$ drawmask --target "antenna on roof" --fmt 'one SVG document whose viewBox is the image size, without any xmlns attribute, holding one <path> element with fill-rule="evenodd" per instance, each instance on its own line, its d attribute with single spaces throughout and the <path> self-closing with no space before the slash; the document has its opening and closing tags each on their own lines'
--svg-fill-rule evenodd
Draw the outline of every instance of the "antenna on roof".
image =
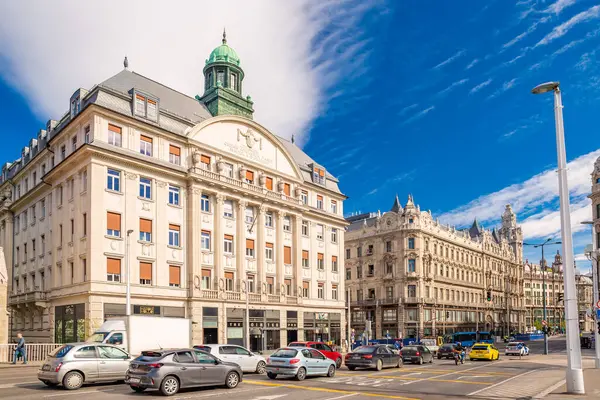
<svg viewBox="0 0 600 400">
<path fill-rule="evenodd" d="M 295 142 L 295 137 L 292 133 L 291 139 L 291 143 L 294 144 Z"/>
<path fill-rule="evenodd" d="M 127 70 L 129 65 L 127 56 L 126 55 L 123 62 L 124 68 L 125 69 Z"/>
</svg>

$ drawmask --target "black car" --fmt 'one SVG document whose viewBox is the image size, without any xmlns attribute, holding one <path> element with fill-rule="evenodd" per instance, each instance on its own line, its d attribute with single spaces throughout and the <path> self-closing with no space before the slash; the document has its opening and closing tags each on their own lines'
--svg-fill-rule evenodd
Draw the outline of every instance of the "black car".
<svg viewBox="0 0 600 400">
<path fill-rule="evenodd" d="M 433 355 L 429 349 L 425 346 L 419 345 L 412 345 L 406 346 L 401 350 L 400 356 L 404 362 L 408 362 L 422 364 L 425 362 L 432 363 L 433 361 Z"/>
<path fill-rule="evenodd" d="M 403 364 L 399 354 L 394 353 L 385 345 L 369 345 L 367 346 L 361 346 L 357 348 L 352 352 L 347 354 L 345 358 L 345 364 L 351 372 L 357 368 L 374 368 L 379 371 L 380 370 L 387 367 L 394 367 L 398 368 Z"/>
<path fill-rule="evenodd" d="M 439 349 L 437 353 L 437 358 L 440 359 L 444 358 L 451 359 L 453 358 L 453 353 L 456 348 L 456 344 L 452 343 L 446 343 L 448 344 L 443 344 Z"/>
</svg>

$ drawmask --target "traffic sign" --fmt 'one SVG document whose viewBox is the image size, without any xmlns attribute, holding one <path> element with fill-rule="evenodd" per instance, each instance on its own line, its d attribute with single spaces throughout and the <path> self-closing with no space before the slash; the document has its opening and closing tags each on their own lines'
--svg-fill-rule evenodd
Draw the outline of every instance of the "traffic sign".
<svg viewBox="0 0 600 400">
<path fill-rule="evenodd" d="M 543 320 L 542 323 L 542 325 L 546 326 L 547 325 L 547 321 L 545 320 Z"/>
<path fill-rule="evenodd" d="M 597 321 L 600 321 L 600 309 L 595 310 L 597 311 L 596 316 Z"/>
<path fill-rule="evenodd" d="M 598 300 L 598 302 L 596 304 L 596 308 L 599 309 L 600 309 L 600 300 Z"/>
</svg>

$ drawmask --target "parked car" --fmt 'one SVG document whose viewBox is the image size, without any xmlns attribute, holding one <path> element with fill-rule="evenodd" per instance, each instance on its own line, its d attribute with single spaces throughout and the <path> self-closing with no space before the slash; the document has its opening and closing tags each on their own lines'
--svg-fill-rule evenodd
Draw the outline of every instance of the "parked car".
<svg viewBox="0 0 600 400">
<path fill-rule="evenodd" d="M 299 381 L 304 380 L 307 376 L 322 375 L 329 377 L 335 376 L 336 369 L 335 362 L 316 349 L 304 347 L 288 347 L 277 349 L 272 355 L 267 358 L 267 363 L 266 367 L 267 375 L 270 379 L 276 379 L 277 375 L 292 377 Z"/>
<path fill-rule="evenodd" d="M 497 348 L 493 345 L 488 343 L 475 343 L 471 349 L 468 357 L 472 360 L 499 360 L 499 352 Z"/>
<path fill-rule="evenodd" d="M 439 347 L 437 343 L 437 340 L 433 338 L 424 338 L 420 340 L 420 344 L 426 346 L 433 355 L 436 356 L 438 351 L 439 351 Z"/>
<path fill-rule="evenodd" d="M 130 361 L 133 357 L 118 347 L 107 344 L 83 343 L 64 344 L 51 353 L 38 371 L 38 379 L 48 386 L 54 387 L 60 385 L 69 390 L 79 389 L 85 383 L 106 382 L 124 380 Z"/>
<path fill-rule="evenodd" d="M 506 347 L 505 350 L 505 355 L 517 355 L 522 356 L 529 355 L 529 349 L 525 344 L 524 342 L 509 342 Z"/>
<path fill-rule="evenodd" d="M 369 345 L 367 346 L 361 346 L 346 355 L 345 360 L 345 364 L 351 372 L 357 368 L 374 368 L 379 371 L 380 370 L 387 367 L 394 367 L 398 368 L 403 364 L 399 354 L 390 350 L 387 345 Z"/>
<path fill-rule="evenodd" d="M 288 344 L 288 347 L 306 347 L 315 349 L 319 351 L 323 354 L 328 358 L 334 361 L 338 370 L 342 364 L 342 354 L 338 352 L 333 350 L 330 346 L 322 342 L 306 341 L 308 342 L 292 342 Z"/>
<path fill-rule="evenodd" d="M 194 348 L 211 354 L 224 361 L 231 362 L 238 364 L 244 373 L 253 373 L 262 374 L 265 372 L 266 362 L 264 357 L 254 353 L 241 346 L 224 344 L 208 344 L 204 345 L 196 345 Z"/>
<path fill-rule="evenodd" d="M 402 348 L 401 353 L 401 357 L 404 362 L 406 362 L 422 364 L 426 362 L 431 363 L 433 362 L 433 354 L 426 346 L 420 345 L 410 345 Z"/>
<path fill-rule="evenodd" d="M 162 350 L 143 351 L 141 355 L 131 362 L 126 377 L 126 383 L 130 385 L 132 390 L 139 393 L 149 389 L 156 389 L 161 391 L 163 395 L 170 396 L 176 394 L 180 389 L 205 386 L 224 386 L 230 389 L 236 388 L 243 378 L 243 372 L 239 365 L 221 360 L 206 352 L 194 349 L 160 349 Z"/>
<path fill-rule="evenodd" d="M 400 349 L 396 348 L 396 346 L 391 344 L 386 344 L 385 346 L 391 351 L 395 354 L 399 354 L 400 353 Z"/>
<path fill-rule="evenodd" d="M 439 349 L 437 353 L 437 358 L 440 359 L 445 358 L 449 359 L 453 359 L 453 353 L 456 348 L 456 344 L 452 343 L 447 343 L 442 345 Z"/>
</svg>

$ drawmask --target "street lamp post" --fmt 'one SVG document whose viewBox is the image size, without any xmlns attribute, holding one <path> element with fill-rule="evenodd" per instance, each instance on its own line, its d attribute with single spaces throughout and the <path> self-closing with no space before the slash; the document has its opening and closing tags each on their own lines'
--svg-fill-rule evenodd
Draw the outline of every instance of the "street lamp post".
<svg viewBox="0 0 600 400">
<path fill-rule="evenodd" d="M 566 153 L 565 147 L 561 92 L 559 86 L 559 82 L 549 82 L 537 86 L 532 90 L 532 94 L 542 94 L 552 91 L 554 95 L 554 103 L 558 169 L 562 249 L 564 259 L 565 315 L 567 323 L 567 351 L 568 361 L 566 375 L 567 392 L 577 394 L 585 393 L 579 337 L 578 314 L 575 281 L 575 274 L 573 266 L 573 252 L 570 216 L 569 194 L 567 178 Z"/>
<path fill-rule="evenodd" d="M 599 254 L 599 250 L 593 236 L 593 231 L 592 233 L 592 250 L 589 252 L 586 251 L 586 257 L 591 261 L 593 285 L 593 302 L 592 309 L 598 310 L 596 305 L 600 298 L 599 293 L 598 280 Z M 596 325 L 594 334 L 595 342 L 595 368 L 600 370 L 600 333 L 598 328 Z M 581 224 L 593 225 L 593 221 L 585 221 Z M 596 318 L 596 323 L 600 322 L 599 318 Z"/>
<path fill-rule="evenodd" d="M 546 283 L 545 279 L 546 271 L 546 263 L 544 253 L 544 246 L 549 245 L 561 244 L 561 241 L 554 241 L 554 243 L 550 237 L 545 242 L 537 244 L 525 243 L 523 244 L 527 246 L 531 246 L 535 248 L 541 248 L 542 258 L 540 267 L 542 274 L 542 297 L 543 315 L 543 319 L 546 323 L 546 327 L 547 327 L 547 319 L 546 296 Z M 545 328 L 544 331 L 544 355 L 548 355 L 548 347 L 547 328 Z"/>
</svg>

